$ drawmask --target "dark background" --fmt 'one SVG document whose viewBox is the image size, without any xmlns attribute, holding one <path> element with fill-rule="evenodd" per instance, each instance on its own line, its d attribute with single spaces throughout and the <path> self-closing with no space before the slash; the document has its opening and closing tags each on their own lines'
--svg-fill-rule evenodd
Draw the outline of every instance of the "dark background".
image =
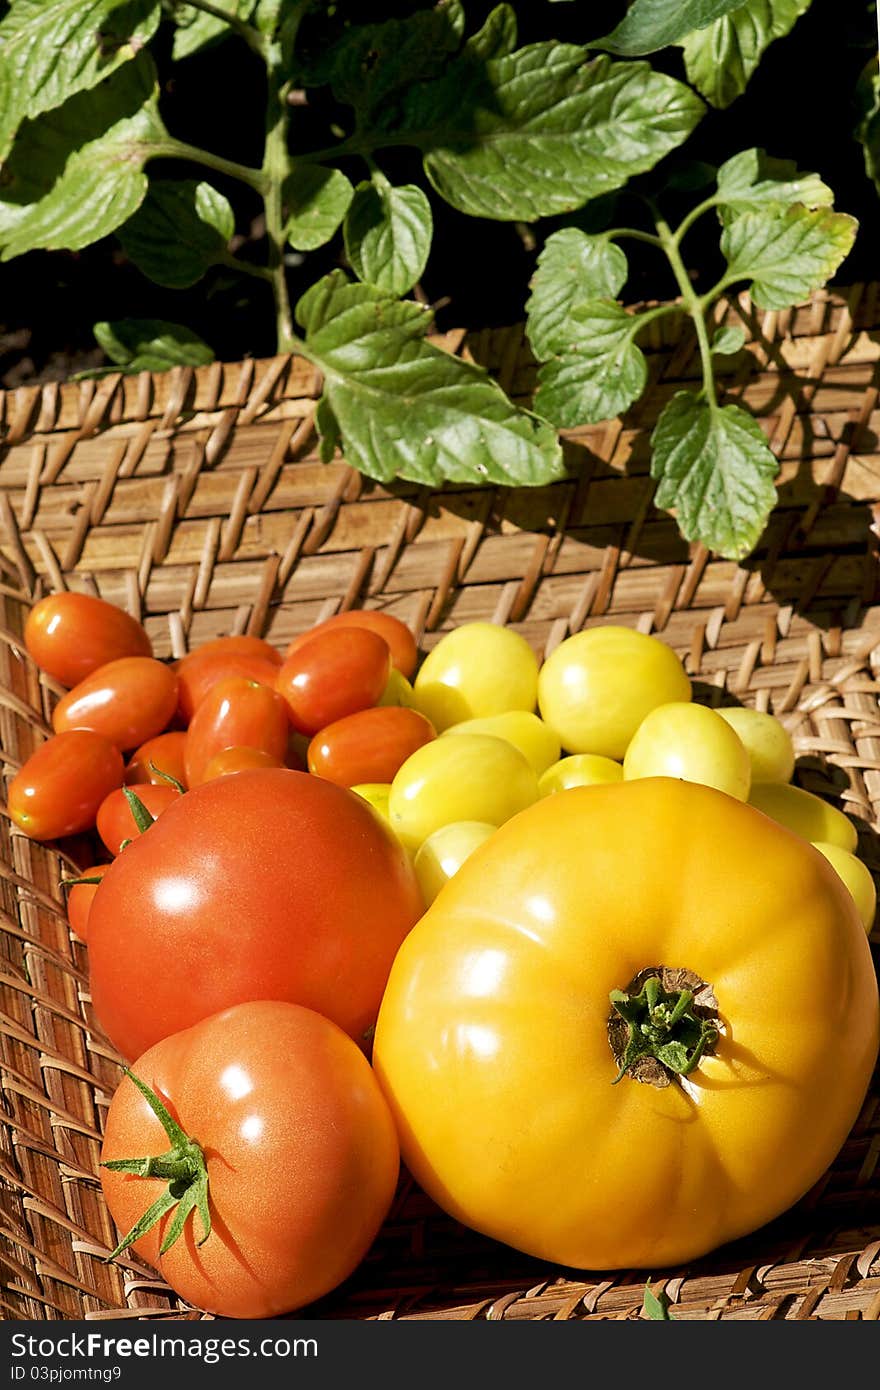
<svg viewBox="0 0 880 1390">
<path fill-rule="evenodd" d="M 862 151 L 852 135 L 858 116 L 854 93 L 857 79 L 877 46 L 874 0 L 815 0 L 789 36 L 772 44 L 746 93 L 724 112 L 709 111 L 686 145 L 638 183 L 661 189 L 673 166 L 685 158 L 718 164 L 738 150 L 756 145 L 820 174 L 835 191 L 837 208 L 856 215 L 861 225 L 855 248 L 835 277 L 838 284 L 880 278 L 880 198 L 865 174 Z M 274 314 L 268 287 L 217 267 L 189 291 L 171 291 L 155 286 L 128 263 L 113 237 L 77 253 L 33 253 L 0 267 L 0 383 L 6 387 L 61 377 L 104 361 L 90 330 L 94 321 L 125 317 L 165 318 L 188 324 L 204 337 L 222 359 L 269 355 L 274 351 Z M 498 325 L 521 318 L 538 246 L 557 223 L 551 220 L 529 227 L 470 218 L 452 210 L 429 190 L 435 221 L 435 238 L 422 289 L 430 302 L 439 302 L 438 327 Z M 261 162 L 264 92 L 261 65 L 235 38 L 173 66 L 170 60 L 170 25 L 168 31 L 152 46 L 159 65 L 164 120 L 174 135 L 245 163 Z M 626 3 L 549 3 L 519 0 L 520 43 L 551 37 L 582 42 L 609 30 L 626 8 Z M 154 162 L 152 174 L 210 178 L 234 203 L 243 257 L 262 259 L 260 208 L 257 197 L 241 185 L 190 166 Z M 330 123 L 346 124 L 350 114 L 319 89 L 292 116 L 292 147 L 306 150 L 331 143 Z M 664 259 L 650 248 L 627 242 L 632 274 L 624 293 L 626 300 L 671 297 L 677 292 Z M 709 286 L 720 268 L 717 221 L 709 216 L 688 235 L 684 253 L 699 282 Z M 340 236 L 288 268 L 292 298 L 342 259 Z M 425 181 L 413 151 L 385 151 L 378 161 L 394 182 Z M 363 4 L 350 0 L 336 9 L 365 21 L 421 7 L 417 4 Z M 683 78 L 680 50 L 671 49 L 650 58 L 653 65 Z M 666 194 L 665 211 L 675 220 L 702 194 Z M 467 0 L 468 31 L 477 28 L 495 0 Z M 624 197 L 614 219 L 631 223 L 641 215 L 634 198 Z M 365 167 L 354 158 L 343 165 L 353 181 L 364 177 Z"/>
</svg>

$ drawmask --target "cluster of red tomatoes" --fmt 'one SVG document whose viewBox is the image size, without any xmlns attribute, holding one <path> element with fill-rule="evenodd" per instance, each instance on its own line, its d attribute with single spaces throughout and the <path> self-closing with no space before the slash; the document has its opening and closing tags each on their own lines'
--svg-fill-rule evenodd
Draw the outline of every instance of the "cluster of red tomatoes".
<svg viewBox="0 0 880 1390">
<path fill-rule="evenodd" d="M 171 664 L 155 659 L 145 628 L 125 613 L 93 596 L 63 592 L 37 602 L 26 625 L 25 645 L 40 668 L 69 689 L 53 710 L 54 732 L 17 773 L 7 795 L 11 819 L 30 837 L 45 840 L 96 831 L 112 860 L 86 869 L 67 897 L 70 926 L 88 945 L 90 987 L 97 1020 L 133 1069 L 114 1096 L 106 1127 L 101 1178 L 112 1215 L 138 1253 L 158 1267 L 178 1293 L 205 1308 L 236 1317 L 290 1312 L 335 1287 L 363 1257 L 391 1203 L 400 1164 L 395 1126 L 365 1054 L 393 956 L 424 907 L 409 856 L 379 815 L 345 788 L 358 781 L 388 781 L 413 750 L 435 736 L 430 721 L 412 709 L 384 703 L 414 670 L 417 649 L 409 629 L 388 614 L 342 614 L 295 640 L 284 655 L 256 637 L 221 637 Z M 142 1218 L 157 1200 L 152 1226 Z"/>
</svg>

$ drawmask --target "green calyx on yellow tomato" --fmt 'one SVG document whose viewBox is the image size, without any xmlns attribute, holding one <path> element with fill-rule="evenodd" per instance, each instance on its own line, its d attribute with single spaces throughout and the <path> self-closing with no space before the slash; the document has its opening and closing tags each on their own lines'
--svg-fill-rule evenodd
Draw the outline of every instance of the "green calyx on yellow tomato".
<svg viewBox="0 0 880 1390">
<path fill-rule="evenodd" d="M 669 1085 L 670 1075 L 687 1076 L 694 1070 L 703 1055 L 718 1039 L 717 1005 L 709 985 L 690 972 L 659 967 L 642 971 L 626 991 L 612 990 L 609 996 L 614 1012 L 608 1022 L 609 1043 L 620 1068 L 612 1084 L 617 1084 L 628 1072 L 634 1079 L 658 1086 Z"/>
</svg>

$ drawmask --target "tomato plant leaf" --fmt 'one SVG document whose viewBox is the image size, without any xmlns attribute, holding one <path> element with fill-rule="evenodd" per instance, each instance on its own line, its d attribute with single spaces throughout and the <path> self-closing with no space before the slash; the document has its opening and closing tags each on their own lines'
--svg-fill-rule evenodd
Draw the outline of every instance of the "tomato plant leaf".
<svg viewBox="0 0 880 1390">
<path fill-rule="evenodd" d="M 746 340 L 746 333 L 742 326 L 738 325 L 720 326 L 712 337 L 711 348 L 712 353 L 722 355 L 730 355 L 740 351 Z"/>
<path fill-rule="evenodd" d="M 618 415 L 640 396 L 647 382 L 647 365 L 643 354 L 633 341 L 641 325 L 639 315 L 632 315 L 612 300 L 595 299 L 575 307 L 568 317 L 566 336 L 554 339 L 558 345 L 552 357 L 539 371 L 535 410 L 561 428 L 572 428 L 585 423 L 593 423 Z"/>
<path fill-rule="evenodd" d="M 498 385 L 483 370 L 425 342 L 422 334 L 431 317 L 418 305 L 386 298 L 367 286 L 347 284 L 337 275 L 311 289 L 297 307 L 297 318 L 305 326 L 307 355 L 323 371 L 325 382 L 319 425 L 339 433 L 347 463 L 368 475 L 386 481 L 399 477 L 433 485 L 445 481 L 532 485 L 565 475 L 557 434 L 547 423 L 513 405 Z"/>
<path fill-rule="evenodd" d="M 526 305 L 528 337 L 536 357 L 541 360 L 548 358 L 565 340 L 571 312 L 575 305 L 586 300 L 616 297 L 626 280 L 628 271 L 625 253 L 605 236 L 586 234 L 578 228 L 568 227 L 552 234 L 547 240 L 538 258 L 537 267 L 530 286 L 532 293 Z"/>
<path fill-rule="evenodd" d="M 747 211 L 759 210 L 769 205 L 786 206 L 800 202 L 810 209 L 832 205 L 834 193 L 816 174 L 799 172 L 794 161 L 772 158 L 763 149 L 752 148 L 743 151 L 727 160 L 718 170 L 718 193 L 723 221 L 729 221 Z"/>
<path fill-rule="evenodd" d="M 414 185 L 394 187 L 383 176 L 374 176 L 373 180 L 359 184 L 344 223 L 345 251 L 358 279 L 396 296 L 404 295 L 421 277 L 429 255 L 433 230 L 431 209 L 427 198 L 420 188 Z"/>
<path fill-rule="evenodd" d="M 136 211 L 146 194 L 148 183 L 143 167 L 168 138 L 156 107 L 155 69 L 148 54 L 142 54 L 91 91 L 79 93 L 59 108 L 23 124 L 13 151 L 4 166 L 5 179 L 0 195 L 0 258 L 7 260 L 36 248 L 77 250 L 114 231 Z"/>
<path fill-rule="evenodd" d="M 774 480 L 780 467 L 757 421 L 738 405 L 716 406 L 692 391 L 677 392 L 663 410 L 652 435 L 651 475 L 657 482 L 656 505 L 674 510 L 680 531 L 687 540 L 698 541 L 725 558 L 738 559 L 749 553 L 757 543 L 776 498 Z"/>
<path fill-rule="evenodd" d="M 21 123 L 61 106 L 72 95 L 93 88 L 123 64 L 131 60 L 156 31 L 160 17 L 159 0 L 17 0 L 0 23 L 0 159 L 5 158 Z"/>
<path fill-rule="evenodd" d="M 643 1308 L 649 1320 L 672 1320 L 669 1311 L 669 1301 L 665 1293 L 654 1295 L 649 1279 L 645 1285 L 643 1297 Z"/>
<path fill-rule="evenodd" d="M 207 182 L 155 180 L 150 182 L 147 196 L 137 211 L 118 231 L 120 241 L 131 261 L 149 278 L 161 285 L 173 288 L 185 288 L 197 282 L 212 265 L 223 259 L 227 244 L 235 229 L 234 215 L 228 200 Z"/>
<path fill-rule="evenodd" d="M 175 19 L 178 26 L 174 35 L 172 53 L 174 60 L 180 60 L 230 36 L 234 32 L 230 25 L 219 17 L 183 3 L 175 8 Z M 246 21 L 250 19 L 255 7 L 255 0 L 211 0 L 216 8 L 228 11 L 231 17 Z"/>
<path fill-rule="evenodd" d="M 880 74 L 876 70 L 878 61 L 874 58 L 866 68 L 858 82 L 856 96 L 862 115 L 856 131 L 856 136 L 863 148 L 866 174 L 874 183 L 880 194 Z"/>
<path fill-rule="evenodd" d="M 503 3 L 496 6 L 489 14 L 482 28 L 466 40 L 462 53 L 472 58 L 485 61 L 506 56 L 515 49 L 518 32 L 517 16 L 511 5 Z"/>
<path fill-rule="evenodd" d="M 679 41 L 692 30 L 701 29 L 741 5 L 744 0 L 679 0 L 672 5 L 669 0 L 633 0 L 625 16 L 611 33 L 590 44 L 624 56 L 639 56 L 653 52 Z"/>
<path fill-rule="evenodd" d="M 127 373 L 142 371 L 164 371 L 175 365 L 200 366 L 214 361 L 214 352 L 198 335 L 185 326 L 161 320 L 124 320 L 96 323 L 93 328 L 96 340 L 113 363 Z"/>
<path fill-rule="evenodd" d="M 833 274 L 851 249 L 857 228 L 856 219 L 828 208 L 811 210 L 799 203 L 785 209 L 767 208 L 739 216 L 722 231 L 721 249 L 728 263 L 727 283 L 742 279 L 751 280 L 750 293 L 755 303 L 766 309 L 780 309 L 804 300 Z"/>
<path fill-rule="evenodd" d="M 741 0 L 737 7 L 715 19 L 711 24 L 686 35 L 682 43 L 685 66 L 689 80 L 715 108 L 725 108 L 744 92 L 767 47 L 775 40 L 787 34 L 801 15 L 810 7 L 811 0 Z"/>
<path fill-rule="evenodd" d="M 422 150 L 426 174 L 440 195 L 460 211 L 497 220 L 526 220 L 570 211 L 648 169 L 685 139 L 704 113 L 703 101 L 682 84 L 642 63 L 615 63 L 603 55 L 588 62 L 583 47 L 543 41 L 489 62 L 476 62 L 466 56 L 450 64 L 444 76 L 412 88 L 403 99 L 401 121 L 394 129 L 388 122 L 373 137 L 375 144 L 413 144 Z"/>
<path fill-rule="evenodd" d="M 354 194 L 352 184 L 341 170 L 303 163 L 296 163 L 283 188 L 283 199 L 286 210 L 286 238 L 295 249 L 305 251 L 316 249 L 331 239 L 343 221 Z"/>
</svg>

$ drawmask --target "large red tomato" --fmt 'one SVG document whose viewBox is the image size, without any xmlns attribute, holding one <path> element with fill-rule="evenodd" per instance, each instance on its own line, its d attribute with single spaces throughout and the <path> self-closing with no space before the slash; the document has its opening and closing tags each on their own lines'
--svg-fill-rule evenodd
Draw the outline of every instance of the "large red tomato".
<svg viewBox="0 0 880 1390">
<path fill-rule="evenodd" d="M 409 858 L 390 830 L 361 798 L 318 777 L 283 769 L 246 771 L 204 783 L 170 806 L 112 865 L 94 899 L 89 921 L 90 975 L 94 1012 L 122 1055 L 133 1059 L 157 1041 L 233 1004 L 260 999 L 284 1000 L 317 1010 L 358 1039 L 373 1025 L 394 954 L 424 907 Z"/>
<path fill-rule="evenodd" d="M 328 1292 L 351 1273 L 368 1249 L 390 1205 L 398 1173 L 398 1145 L 391 1115 L 365 1056 L 342 1031 L 314 1012 L 283 1003 L 264 1001 L 238 1006 L 164 1040 L 139 1059 L 133 1070 L 165 1110 L 166 1128 L 132 1079 L 123 1079 L 108 1112 L 102 1156 L 103 1164 L 156 1156 L 162 1177 L 102 1167 L 101 1180 L 109 1210 L 125 1234 L 168 1189 L 180 1202 L 133 1244 L 138 1254 L 158 1269 L 176 1291 L 195 1304 L 226 1317 L 263 1318 L 290 1312 Z M 161 1254 L 177 1211 L 185 1218 L 179 1237 Z M 181 1146 L 180 1178 L 168 1152 Z M 206 1240 L 202 1215 L 211 1223 Z"/>
</svg>

